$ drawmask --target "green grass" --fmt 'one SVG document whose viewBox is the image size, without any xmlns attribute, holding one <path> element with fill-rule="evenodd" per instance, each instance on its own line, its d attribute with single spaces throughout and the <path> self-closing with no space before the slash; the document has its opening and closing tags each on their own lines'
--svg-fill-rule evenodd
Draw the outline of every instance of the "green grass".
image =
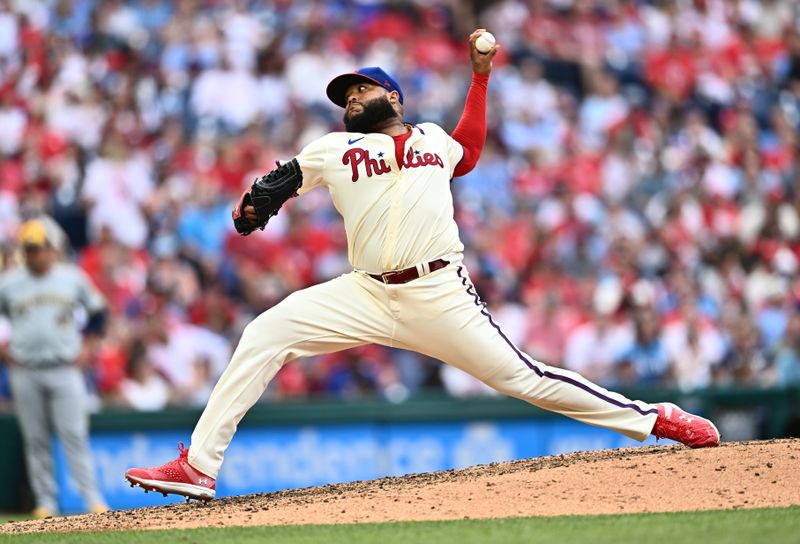
<svg viewBox="0 0 800 544">
<path fill-rule="evenodd" d="M 694 543 L 711 544 L 739 542 L 773 544 L 800 543 L 800 507 L 768 509 L 602 516 L 569 516 L 550 518 L 515 518 L 499 520 L 477 520 L 345 525 L 320 525 L 151 531 L 135 531 L 96 533 L 37 534 L 13 536 L 0 535 L 0 542 L 25 543 L 50 543 L 111 544 L 168 542 L 174 544 L 245 543 L 294 544 L 318 543 L 333 544 L 379 543 L 383 544 L 450 543 L 465 544 L 480 543 L 525 544 L 548 543 L 568 544 L 572 543 L 611 544 Z"/>
</svg>

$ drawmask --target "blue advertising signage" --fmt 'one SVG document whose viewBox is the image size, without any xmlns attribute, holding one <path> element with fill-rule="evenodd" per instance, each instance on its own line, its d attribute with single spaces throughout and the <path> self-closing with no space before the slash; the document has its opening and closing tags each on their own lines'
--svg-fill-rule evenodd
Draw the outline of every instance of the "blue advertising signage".
<svg viewBox="0 0 800 544">
<path fill-rule="evenodd" d="M 614 432 L 562 418 L 551 420 L 521 420 L 407 423 L 361 423 L 292 427 L 283 426 L 239 429 L 229 448 L 217 483 L 217 497 L 230 496 L 450 469 L 482 464 L 580 451 L 634 446 L 641 444 Z M 160 465 L 177 457 L 177 443 L 182 440 L 188 444 L 190 432 L 187 428 L 173 431 L 143 432 L 93 432 L 90 439 L 100 489 L 113 510 L 165 504 L 185 500 L 179 497 L 144 494 L 141 488 L 131 488 L 122 476 L 129 467 Z M 55 441 L 56 476 L 60 488 L 59 507 L 63 513 L 83 512 L 85 506 L 68 472 L 63 448 Z M 655 443 L 652 437 L 644 444 Z"/>
</svg>

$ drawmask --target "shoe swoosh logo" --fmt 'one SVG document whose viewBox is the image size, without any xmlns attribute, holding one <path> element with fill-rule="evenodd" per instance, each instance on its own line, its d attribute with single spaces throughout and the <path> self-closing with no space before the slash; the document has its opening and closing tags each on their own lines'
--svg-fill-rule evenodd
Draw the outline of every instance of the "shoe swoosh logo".
<svg viewBox="0 0 800 544">
<path fill-rule="evenodd" d="M 363 136 L 358 138 L 352 139 L 348 139 L 348 145 L 351 145 L 359 141 L 365 137 Z"/>
</svg>

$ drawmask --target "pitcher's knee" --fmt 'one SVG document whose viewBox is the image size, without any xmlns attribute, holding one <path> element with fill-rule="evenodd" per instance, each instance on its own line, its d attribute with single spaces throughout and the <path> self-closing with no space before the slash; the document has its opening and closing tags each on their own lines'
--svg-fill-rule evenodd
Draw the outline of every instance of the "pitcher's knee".
<svg viewBox="0 0 800 544">
<path fill-rule="evenodd" d="M 280 341 L 281 337 L 285 335 L 287 325 L 285 321 L 283 322 L 269 310 L 258 316 L 245 327 L 239 341 L 239 346 L 250 346 L 261 349 L 274 345 Z"/>
<path fill-rule="evenodd" d="M 529 392 L 536 382 L 540 381 L 540 376 L 531 368 L 517 361 L 506 365 L 483 381 L 488 385 L 499 392 L 506 395 L 515 397 L 524 396 Z"/>
<path fill-rule="evenodd" d="M 257 324 L 260 317 L 258 317 L 246 325 L 242 332 L 239 342 L 240 345 L 245 344 L 250 345 L 256 343 L 259 338 L 264 336 L 262 327 Z"/>
<path fill-rule="evenodd" d="M 290 352 L 290 346 L 297 344 L 297 339 L 293 339 L 291 330 L 286 322 L 281 325 L 280 320 L 266 312 L 249 323 L 244 329 L 231 361 L 232 364 L 247 361 L 258 361 L 258 364 L 271 363 L 273 362 L 281 366 L 294 358 Z"/>
</svg>

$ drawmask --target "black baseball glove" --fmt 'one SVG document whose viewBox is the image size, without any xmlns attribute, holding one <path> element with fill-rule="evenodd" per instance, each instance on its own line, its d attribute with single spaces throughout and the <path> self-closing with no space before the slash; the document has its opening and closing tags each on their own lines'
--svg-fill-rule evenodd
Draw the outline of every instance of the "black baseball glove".
<svg viewBox="0 0 800 544">
<path fill-rule="evenodd" d="M 302 172 L 296 159 L 292 160 L 279 166 L 259 179 L 255 180 L 250 190 L 245 192 L 233 209 L 232 215 L 235 228 L 240 235 L 248 235 L 257 229 L 263 230 L 271 217 L 277 214 L 281 206 L 290 198 L 297 195 L 298 190 L 302 184 Z M 255 209 L 258 218 L 254 224 L 245 217 L 244 208 L 251 204 Z"/>
</svg>

